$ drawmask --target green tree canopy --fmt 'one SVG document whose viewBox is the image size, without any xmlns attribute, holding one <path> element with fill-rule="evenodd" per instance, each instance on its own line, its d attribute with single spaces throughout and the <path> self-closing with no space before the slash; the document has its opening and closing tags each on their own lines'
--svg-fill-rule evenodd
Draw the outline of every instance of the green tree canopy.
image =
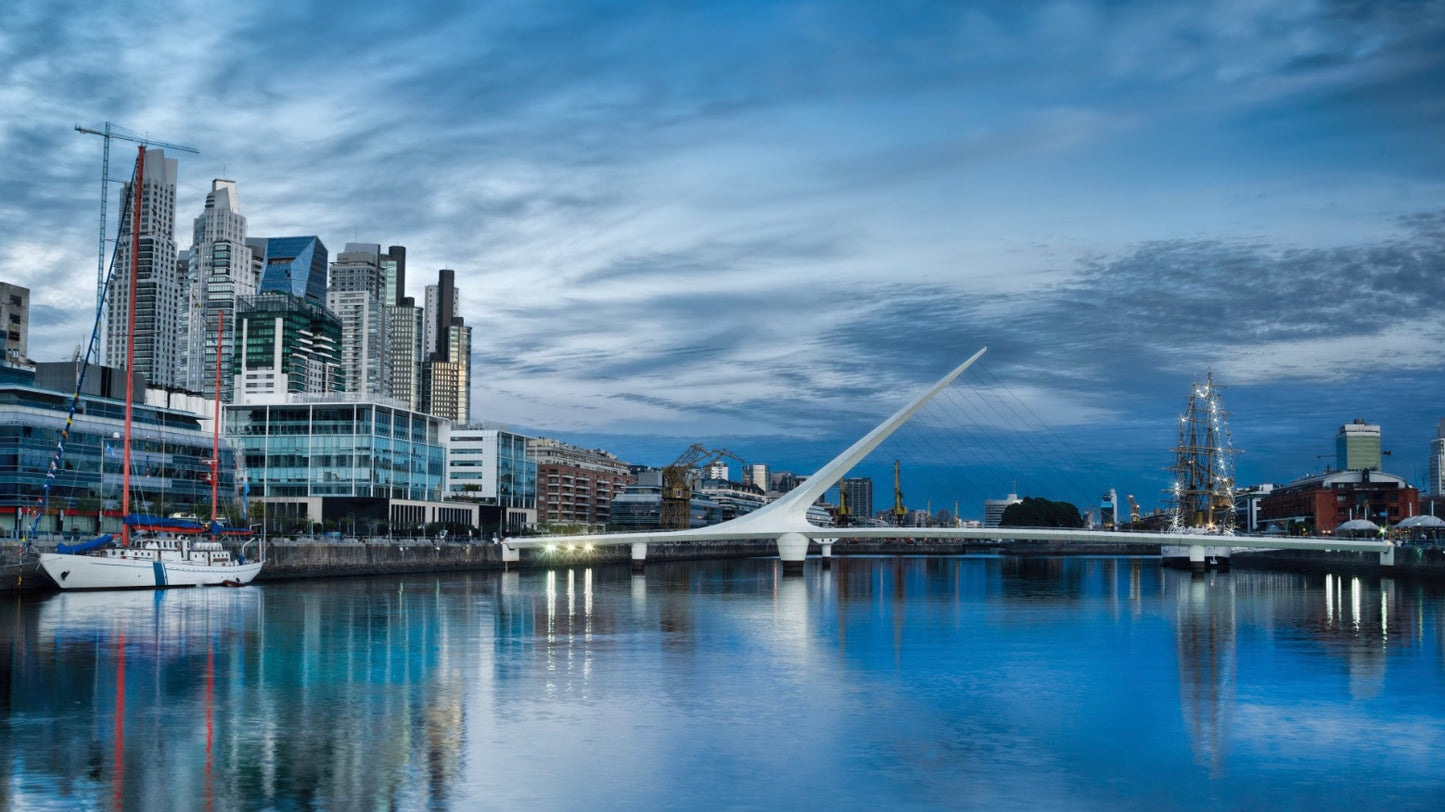
<svg viewBox="0 0 1445 812">
<path fill-rule="evenodd" d="M 1085 524 L 1077 507 L 1071 503 L 1054 501 L 1039 497 L 1025 497 L 1021 502 L 1007 506 L 1000 521 L 1000 526 L 1017 527 L 1081 527 Z"/>
</svg>

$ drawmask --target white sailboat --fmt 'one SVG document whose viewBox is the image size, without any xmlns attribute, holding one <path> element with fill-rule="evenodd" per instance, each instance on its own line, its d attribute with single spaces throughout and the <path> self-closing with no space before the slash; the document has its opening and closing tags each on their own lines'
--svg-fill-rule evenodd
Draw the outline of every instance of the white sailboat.
<svg viewBox="0 0 1445 812">
<path fill-rule="evenodd" d="M 133 416 L 133 375 L 127 374 L 122 492 L 123 525 L 118 547 L 114 535 L 105 535 L 76 546 L 59 545 L 54 553 L 39 553 L 39 566 L 63 589 L 124 589 L 222 585 L 240 586 L 250 583 L 262 569 L 263 561 L 247 561 L 242 554 L 233 556 L 219 541 L 202 537 L 207 530 L 198 521 L 140 516 L 130 514 L 131 435 Z M 132 242 L 130 280 L 126 371 L 134 369 L 134 305 L 136 294 L 140 201 L 144 177 L 145 146 L 139 150 L 133 187 L 136 199 L 131 204 Z M 211 467 L 213 514 L 209 531 L 219 536 L 222 531 L 215 512 L 218 481 L 220 402 L 219 372 L 221 355 L 217 352 L 216 422 Z M 63 451 L 71 422 L 69 418 L 56 453 L 57 462 Z M 92 332 L 92 347 L 97 340 L 101 307 L 98 303 L 96 328 Z M 57 464 L 53 460 L 46 484 L 46 495 Z M 76 394 L 78 400 L 81 386 L 78 380 Z"/>
</svg>

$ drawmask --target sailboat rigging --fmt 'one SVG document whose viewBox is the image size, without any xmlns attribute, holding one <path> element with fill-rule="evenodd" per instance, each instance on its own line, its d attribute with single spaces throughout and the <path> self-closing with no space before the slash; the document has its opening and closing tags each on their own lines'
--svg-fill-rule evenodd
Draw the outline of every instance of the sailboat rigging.
<svg viewBox="0 0 1445 812">
<path fill-rule="evenodd" d="M 126 393 L 125 397 L 121 508 L 123 519 L 118 547 L 113 535 L 105 534 L 79 545 L 58 545 L 56 553 L 39 553 L 40 566 L 63 589 L 153 588 L 174 586 L 243 585 L 253 580 L 262 568 L 262 561 L 248 562 L 241 556 L 232 557 L 219 541 L 199 538 L 204 529 L 197 521 L 136 515 L 131 512 L 132 439 L 134 415 L 134 368 L 136 303 L 142 192 L 147 148 L 139 147 L 133 183 L 134 199 L 127 201 L 130 210 L 131 238 L 128 299 L 126 303 Z M 114 277 L 114 264 L 98 302 L 90 349 L 78 375 L 75 395 L 42 491 L 41 505 L 30 531 L 35 530 L 68 437 L 85 372 L 98 340 L 105 293 Z M 217 510 L 220 408 L 220 350 L 218 345 L 215 425 L 210 470 L 212 485 L 212 530 L 219 531 Z"/>
</svg>

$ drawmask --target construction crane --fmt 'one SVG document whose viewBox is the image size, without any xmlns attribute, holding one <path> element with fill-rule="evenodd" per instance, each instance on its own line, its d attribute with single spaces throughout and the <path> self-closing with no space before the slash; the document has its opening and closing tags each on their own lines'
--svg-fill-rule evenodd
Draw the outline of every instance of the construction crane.
<svg viewBox="0 0 1445 812">
<path fill-rule="evenodd" d="M 660 522 L 662 529 L 678 530 L 690 528 L 691 522 L 691 498 L 696 469 L 708 466 L 725 457 L 744 462 L 742 458 L 725 449 L 710 450 L 700 444 L 695 443 L 662 471 L 662 492 L 660 510 Z"/>
<path fill-rule="evenodd" d="M 110 182 L 109 166 L 111 141 L 115 139 L 130 141 L 150 147 L 154 147 L 198 154 L 198 150 L 188 146 L 163 142 L 135 132 L 106 121 L 100 129 L 85 128 L 78 124 L 74 128 L 77 132 L 101 136 L 104 142 L 101 181 L 101 198 L 97 277 L 97 308 L 102 300 L 106 274 L 107 210 L 109 193 L 108 186 Z"/>
</svg>

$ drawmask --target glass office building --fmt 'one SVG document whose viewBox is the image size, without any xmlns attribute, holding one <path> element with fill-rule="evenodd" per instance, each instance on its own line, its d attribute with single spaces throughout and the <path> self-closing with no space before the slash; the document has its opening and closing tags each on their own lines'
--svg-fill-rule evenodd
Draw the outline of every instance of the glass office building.
<svg viewBox="0 0 1445 812">
<path fill-rule="evenodd" d="M 242 452 L 250 474 L 252 498 L 362 497 L 422 501 L 441 500 L 445 470 L 445 451 L 440 436 L 441 422 L 438 418 L 411 410 L 370 402 L 338 402 L 323 395 L 312 401 L 273 405 L 238 405 L 226 407 L 224 432 Z"/>
<path fill-rule="evenodd" d="M 124 452 L 122 441 L 125 405 L 122 399 L 84 393 L 72 423 L 38 532 L 81 534 L 119 531 Z M 131 511 L 157 514 L 186 513 L 209 519 L 211 512 L 210 466 L 213 438 L 198 416 L 189 412 L 136 404 L 134 411 L 131 451 Z M 0 375 L 0 523 L 0 534 L 15 535 L 35 517 L 47 472 L 66 422 L 72 393 L 35 385 L 35 372 L 5 367 Z M 222 442 L 219 470 L 223 514 L 237 511 L 234 455 L 228 444 Z M 87 390 L 94 394 L 104 382 L 108 390 L 124 389 L 123 376 L 113 370 L 93 367 L 87 374 Z M 75 365 L 63 362 L 40 365 L 49 378 L 67 380 L 73 388 Z"/>
</svg>

